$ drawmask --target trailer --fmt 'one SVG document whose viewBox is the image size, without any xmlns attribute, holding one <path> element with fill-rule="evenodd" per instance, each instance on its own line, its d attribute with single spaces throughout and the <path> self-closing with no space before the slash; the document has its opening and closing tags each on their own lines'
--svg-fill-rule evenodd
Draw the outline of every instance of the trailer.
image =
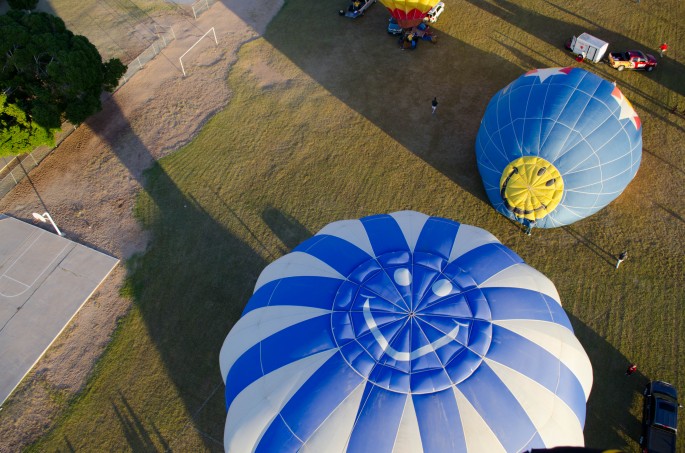
<svg viewBox="0 0 685 453">
<path fill-rule="evenodd" d="M 608 48 L 608 43 L 587 33 L 583 33 L 577 37 L 573 36 L 567 43 L 567 48 L 573 53 L 582 57 L 582 58 L 596 63 L 600 61 L 605 54 Z"/>
</svg>

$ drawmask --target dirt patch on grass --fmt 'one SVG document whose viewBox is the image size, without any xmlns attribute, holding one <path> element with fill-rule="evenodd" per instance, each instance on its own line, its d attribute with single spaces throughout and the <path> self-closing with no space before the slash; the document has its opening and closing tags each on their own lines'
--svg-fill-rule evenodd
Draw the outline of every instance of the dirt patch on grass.
<svg viewBox="0 0 685 453">
<path fill-rule="evenodd" d="M 25 180 L 0 201 L 0 211 L 29 222 L 32 213 L 47 209 L 68 238 L 124 260 L 146 249 L 148 237 L 133 215 L 136 194 L 144 185 L 143 173 L 154 161 L 188 143 L 208 119 L 229 101 L 232 92 L 226 82 L 227 74 L 242 44 L 259 36 L 282 5 L 282 0 L 264 0 L 248 2 L 230 0 L 215 3 L 196 21 L 176 9 L 164 12 L 157 20 L 164 23 L 173 23 L 177 39 L 114 95 L 106 97 L 103 110 L 81 126 Z M 121 265 L 110 276 L 79 312 L 57 340 L 4 405 L 0 417 L 0 451 L 18 451 L 45 433 L 84 384 L 111 338 L 119 318 L 126 314 L 132 302 L 118 295 L 127 273 Z M 182 78 L 179 57 L 214 26 L 218 43 L 214 42 L 213 34 L 208 35 L 183 59 L 187 76 Z"/>
</svg>

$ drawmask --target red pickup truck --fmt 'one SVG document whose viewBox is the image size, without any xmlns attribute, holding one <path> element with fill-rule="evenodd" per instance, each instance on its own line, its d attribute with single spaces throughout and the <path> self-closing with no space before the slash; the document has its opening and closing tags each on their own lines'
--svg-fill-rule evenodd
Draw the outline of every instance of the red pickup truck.
<svg viewBox="0 0 685 453">
<path fill-rule="evenodd" d="M 643 53 L 642 51 L 636 50 L 632 50 L 624 52 L 609 53 L 609 65 L 620 71 L 627 69 L 643 69 L 650 72 L 656 68 L 657 64 L 656 58 L 652 55 Z"/>
</svg>

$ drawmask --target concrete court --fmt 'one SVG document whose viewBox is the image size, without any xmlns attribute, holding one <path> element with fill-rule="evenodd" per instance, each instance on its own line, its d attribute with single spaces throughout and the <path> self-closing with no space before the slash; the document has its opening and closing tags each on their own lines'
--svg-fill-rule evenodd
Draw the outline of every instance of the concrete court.
<svg viewBox="0 0 685 453">
<path fill-rule="evenodd" d="M 61 237 L 56 234 L 19 220 L 0 214 L 0 405 L 4 402 L 95 290 L 114 268 L 119 260 Z"/>
</svg>

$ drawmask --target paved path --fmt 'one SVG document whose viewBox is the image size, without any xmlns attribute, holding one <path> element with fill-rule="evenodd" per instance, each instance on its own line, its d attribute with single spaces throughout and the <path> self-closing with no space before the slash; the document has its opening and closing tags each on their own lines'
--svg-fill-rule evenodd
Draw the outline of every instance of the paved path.
<svg viewBox="0 0 685 453">
<path fill-rule="evenodd" d="M 35 226 L 0 214 L 0 404 L 2 404 L 100 284 L 117 264 L 119 260 L 78 244 Z"/>
</svg>

